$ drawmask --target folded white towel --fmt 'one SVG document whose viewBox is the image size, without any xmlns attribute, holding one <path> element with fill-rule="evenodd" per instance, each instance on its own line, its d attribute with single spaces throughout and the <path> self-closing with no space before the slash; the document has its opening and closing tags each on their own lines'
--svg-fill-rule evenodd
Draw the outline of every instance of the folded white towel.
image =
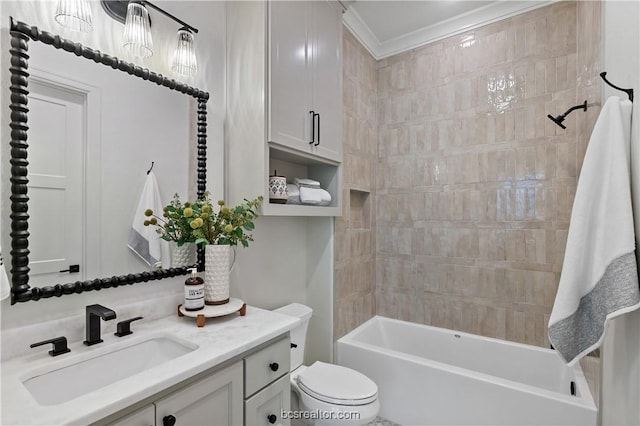
<svg viewBox="0 0 640 426">
<path fill-rule="evenodd" d="M 328 205 L 330 204 L 332 199 L 331 194 L 327 191 L 323 189 L 320 189 L 321 193 L 321 201 L 319 205 L 324 206 Z"/>
<path fill-rule="evenodd" d="M 297 185 L 293 184 L 287 184 L 288 190 L 287 189 L 288 197 L 287 204 L 292 204 L 297 205 L 301 204 L 300 193 L 300 189 Z M 317 205 L 322 206 L 326 206 L 330 204 L 332 199 L 331 194 L 327 191 L 321 188 L 320 189 L 312 188 L 304 188 L 313 190 L 312 194 L 320 194 L 320 202 L 317 203 Z M 311 204 L 310 202 L 305 204 Z"/>
<path fill-rule="evenodd" d="M 144 222 L 147 218 L 144 213 L 149 208 L 153 210 L 155 214 L 162 212 L 163 207 L 160 196 L 157 181 L 153 172 L 149 172 L 146 179 L 134 217 L 131 230 L 129 234 L 128 247 L 150 266 L 155 267 L 169 267 L 171 259 L 169 246 L 167 241 L 162 240 L 157 232 L 155 226 L 144 226 Z"/>
<path fill-rule="evenodd" d="M 301 204 L 300 200 L 299 187 L 295 184 L 287 184 L 287 196 L 288 194 L 287 204 Z"/>
<path fill-rule="evenodd" d="M 628 101 L 611 96 L 605 103 L 592 133 L 579 179 L 572 211 L 563 266 L 558 290 L 549 322 L 549 337 L 552 344 L 568 364 L 572 365 L 585 355 L 601 345 L 608 320 L 622 314 L 636 309 L 640 306 L 630 185 L 630 128 L 632 104 Z"/>
<path fill-rule="evenodd" d="M 10 293 L 11 286 L 5 268 L 3 261 L 2 255 L 0 252 L 0 300 L 3 300 L 9 297 Z"/>
<path fill-rule="evenodd" d="M 300 185 L 299 188 L 300 200 L 302 204 L 315 205 L 319 205 L 322 201 L 322 189 L 318 188 L 311 188 L 304 185 Z"/>
<path fill-rule="evenodd" d="M 299 186 L 305 185 L 304 186 L 316 188 L 320 188 L 320 183 L 321 182 L 310 179 L 304 178 L 294 178 L 294 183 Z"/>
</svg>

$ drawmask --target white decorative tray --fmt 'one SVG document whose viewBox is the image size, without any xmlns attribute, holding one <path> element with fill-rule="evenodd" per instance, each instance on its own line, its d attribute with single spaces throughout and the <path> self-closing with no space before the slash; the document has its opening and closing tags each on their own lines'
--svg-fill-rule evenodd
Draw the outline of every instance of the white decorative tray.
<svg viewBox="0 0 640 426">
<path fill-rule="evenodd" d="M 223 316 L 238 312 L 243 316 L 246 314 L 246 305 L 242 300 L 231 297 L 228 303 L 221 305 L 205 305 L 203 309 L 195 311 L 187 311 L 182 304 L 178 305 L 178 316 L 181 317 L 185 316 L 187 317 L 196 318 L 196 323 L 198 327 L 203 327 L 205 324 L 206 318 L 210 318 Z"/>
</svg>

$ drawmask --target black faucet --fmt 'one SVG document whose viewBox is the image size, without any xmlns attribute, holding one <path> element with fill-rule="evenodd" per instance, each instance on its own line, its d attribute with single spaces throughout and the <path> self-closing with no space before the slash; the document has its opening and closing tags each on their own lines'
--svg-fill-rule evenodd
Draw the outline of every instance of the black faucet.
<svg viewBox="0 0 640 426">
<path fill-rule="evenodd" d="M 86 339 L 83 343 L 88 346 L 103 342 L 101 338 L 100 319 L 107 321 L 108 320 L 116 319 L 116 315 L 114 311 L 99 304 L 95 304 L 86 306 Z"/>
</svg>

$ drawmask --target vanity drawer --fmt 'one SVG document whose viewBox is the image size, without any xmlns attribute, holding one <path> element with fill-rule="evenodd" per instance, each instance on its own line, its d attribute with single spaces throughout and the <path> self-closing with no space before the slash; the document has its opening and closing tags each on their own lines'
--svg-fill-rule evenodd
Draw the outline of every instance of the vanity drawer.
<svg viewBox="0 0 640 426">
<path fill-rule="evenodd" d="M 259 351 L 244 358 L 244 373 L 245 382 L 244 391 L 245 397 L 248 397 L 290 371 L 290 339 L 286 337 L 266 347 Z"/>
<path fill-rule="evenodd" d="M 245 401 L 245 426 L 263 425 L 266 426 L 277 425 L 288 426 L 290 423 L 289 416 L 281 417 L 285 414 L 288 414 L 290 407 L 290 401 L 291 391 L 289 374 L 286 374 L 271 385 L 262 390 Z"/>
</svg>

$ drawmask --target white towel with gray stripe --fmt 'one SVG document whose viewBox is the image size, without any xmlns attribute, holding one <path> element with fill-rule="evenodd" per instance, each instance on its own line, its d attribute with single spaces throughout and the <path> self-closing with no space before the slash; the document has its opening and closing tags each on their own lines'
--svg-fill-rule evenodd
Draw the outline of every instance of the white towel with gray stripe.
<svg viewBox="0 0 640 426">
<path fill-rule="evenodd" d="M 148 209 L 152 209 L 156 215 L 162 211 L 163 207 L 156 178 L 153 172 L 149 172 L 135 213 L 133 222 L 129 234 L 128 247 L 150 266 L 158 268 L 161 267 L 169 267 L 170 263 L 170 250 L 167 241 L 162 240 L 157 232 L 155 226 L 144 226 L 144 222 L 147 218 L 144 213 Z"/>
<path fill-rule="evenodd" d="M 585 355 L 601 345 L 608 320 L 636 309 L 640 306 L 640 295 L 635 250 L 634 224 L 631 200 L 630 173 L 631 102 L 610 96 L 603 107 L 591 136 L 578 182 L 569 228 L 564 260 L 559 285 L 549 323 L 549 334 L 550 342 L 568 364 L 572 365 Z"/>
</svg>

